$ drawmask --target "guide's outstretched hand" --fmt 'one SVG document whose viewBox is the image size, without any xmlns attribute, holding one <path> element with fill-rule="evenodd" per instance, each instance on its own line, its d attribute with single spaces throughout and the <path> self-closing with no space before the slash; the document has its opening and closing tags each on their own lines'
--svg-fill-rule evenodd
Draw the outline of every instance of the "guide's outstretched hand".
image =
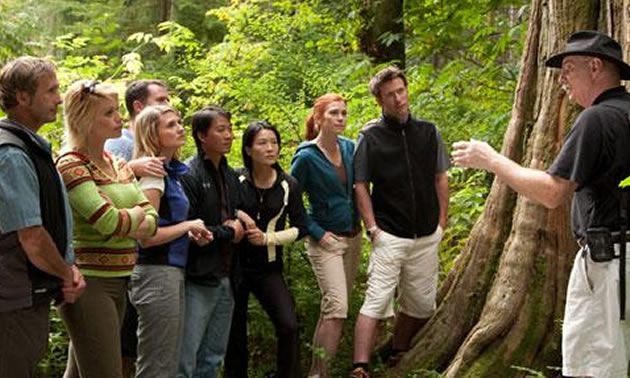
<svg viewBox="0 0 630 378">
<path fill-rule="evenodd" d="M 455 165 L 470 168 L 482 169 L 491 171 L 491 167 L 494 160 L 498 154 L 488 143 L 472 139 L 469 141 L 460 141 L 453 144 L 452 160 Z"/>
</svg>

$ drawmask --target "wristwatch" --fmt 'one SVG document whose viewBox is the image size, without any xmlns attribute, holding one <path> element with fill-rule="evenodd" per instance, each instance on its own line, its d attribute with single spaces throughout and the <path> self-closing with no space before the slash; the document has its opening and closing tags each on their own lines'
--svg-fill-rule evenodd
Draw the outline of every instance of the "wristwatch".
<svg viewBox="0 0 630 378">
<path fill-rule="evenodd" d="M 366 232 L 367 236 L 371 239 L 374 235 L 374 233 L 380 228 L 376 225 L 374 225 L 366 230 Z"/>
</svg>

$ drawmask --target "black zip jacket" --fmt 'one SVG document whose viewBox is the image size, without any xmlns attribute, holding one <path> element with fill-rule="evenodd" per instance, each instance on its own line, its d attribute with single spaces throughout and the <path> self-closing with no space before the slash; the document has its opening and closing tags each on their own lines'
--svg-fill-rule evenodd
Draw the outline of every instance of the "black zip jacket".
<svg viewBox="0 0 630 378">
<path fill-rule="evenodd" d="M 372 184 L 371 199 L 376 222 L 381 229 L 396 236 L 404 238 L 415 238 L 432 234 L 435 230 L 439 219 L 439 205 L 435 183 L 438 150 L 435 124 L 415 119 L 410 116 L 407 122 L 402 124 L 392 118 L 384 117 L 367 125 L 361 132 L 363 136 L 363 143 L 367 143 L 369 176 Z"/>
<path fill-rule="evenodd" d="M 302 195 L 297 180 L 280 169 L 277 169 L 278 174 L 275 182 L 271 188 L 265 189 L 256 188 L 248 170 L 244 168 L 237 170 L 240 188 L 240 204 L 239 209 L 245 212 L 256 222 L 257 226 L 262 232 L 286 230 L 286 220 L 288 215 L 290 227 L 298 228 L 298 240 L 307 234 L 305 210 L 303 204 Z M 241 268 L 245 271 L 258 270 L 282 270 L 282 246 L 275 246 L 275 261 L 269 261 L 269 246 L 253 246 L 244 237 L 239 246 L 239 260 Z M 289 189 L 286 206 L 284 204 L 286 192 L 285 188 Z M 275 226 L 269 223 L 275 219 Z"/>
<path fill-rule="evenodd" d="M 233 169 L 229 167 L 225 156 L 220 160 L 218 171 L 211 162 L 199 154 L 188 162 L 189 172 L 181 177 L 181 182 L 190 203 L 189 219 L 202 219 L 207 227 L 213 234 L 214 240 L 205 246 L 201 247 L 194 242 L 190 243 L 188 260 L 186 270 L 186 278 L 195 283 L 208 286 L 217 286 L 222 278 L 230 276 L 233 259 L 233 251 L 234 247 L 232 243 L 234 233 L 233 228 L 221 225 L 226 219 L 235 219 L 235 211 L 239 202 L 237 177 Z M 223 204 L 221 193 L 228 202 Z"/>
</svg>

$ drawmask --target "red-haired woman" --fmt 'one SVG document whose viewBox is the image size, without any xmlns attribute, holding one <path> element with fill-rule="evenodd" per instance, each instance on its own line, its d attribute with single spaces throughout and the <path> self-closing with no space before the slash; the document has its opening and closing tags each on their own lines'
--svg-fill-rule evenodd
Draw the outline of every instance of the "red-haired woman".
<svg viewBox="0 0 630 378">
<path fill-rule="evenodd" d="M 328 361 L 335 357 L 342 331 L 343 321 L 347 317 L 349 298 L 358 267 L 361 243 L 359 216 L 354 203 L 352 158 L 355 146 L 352 141 L 341 136 L 346 126 L 347 112 L 345 100 L 339 94 L 329 93 L 318 98 L 306 123 L 306 141 L 299 146 L 293 158 L 291 173 L 300 183 L 302 189 L 308 195 L 310 206 L 307 218 L 307 225 L 309 236 L 306 242 L 307 251 L 322 294 L 320 315 L 313 339 L 314 352 L 309 377 L 328 377 Z M 325 355 L 323 359 L 320 352 L 323 348 Z"/>
</svg>

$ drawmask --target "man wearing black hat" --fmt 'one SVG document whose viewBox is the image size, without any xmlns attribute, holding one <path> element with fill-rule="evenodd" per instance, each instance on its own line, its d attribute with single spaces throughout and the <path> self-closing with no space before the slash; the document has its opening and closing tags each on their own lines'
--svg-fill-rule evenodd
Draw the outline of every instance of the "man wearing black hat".
<svg viewBox="0 0 630 378">
<path fill-rule="evenodd" d="M 619 259 L 596 263 L 598 250 L 592 243 L 595 229 L 610 235 L 606 230 L 615 231 L 620 229 L 621 192 L 618 183 L 630 174 L 630 123 L 627 115 L 630 110 L 630 96 L 620 84 L 620 80 L 630 80 L 630 66 L 624 62 L 620 45 L 608 36 L 595 31 L 581 31 L 570 35 L 565 51 L 553 56 L 546 61 L 546 66 L 561 69 L 560 82 L 572 101 L 585 108 L 575 121 L 564 142 L 562 149 L 547 172 L 523 167 L 496 152 L 488 143 L 476 141 L 454 143 L 453 160 L 456 165 L 489 170 L 520 194 L 551 208 L 557 207 L 573 194 L 571 217 L 573 233 L 582 247 L 576 257 L 569 281 L 563 327 L 563 375 L 575 377 L 627 377 L 628 360 L 625 346 L 629 341 L 630 331 L 620 319 L 620 278 Z M 620 243 L 615 243 L 614 251 L 620 251 Z"/>
</svg>

